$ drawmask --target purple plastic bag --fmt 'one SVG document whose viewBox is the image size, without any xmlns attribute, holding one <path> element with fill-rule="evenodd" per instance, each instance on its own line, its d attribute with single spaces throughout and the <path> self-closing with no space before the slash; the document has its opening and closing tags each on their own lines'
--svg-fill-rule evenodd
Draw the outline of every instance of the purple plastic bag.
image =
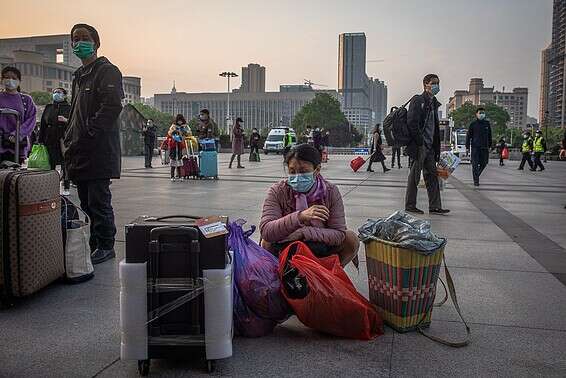
<svg viewBox="0 0 566 378">
<path fill-rule="evenodd" d="M 233 286 L 234 295 L 234 303 L 233 314 L 235 333 L 236 335 L 253 338 L 254 337 L 259 337 L 267 335 L 271 333 L 277 324 L 275 321 L 261 318 L 255 314 L 246 305 L 240 295 L 236 285 Z"/>
<path fill-rule="evenodd" d="M 234 276 L 235 290 L 245 306 L 255 315 L 264 320 L 268 320 L 278 323 L 285 321 L 289 317 L 291 310 L 281 292 L 281 284 L 278 273 L 279 262 L 277 258 L 249 238 L 255 230 L 255 225 L 248 231 L 244 232 L 242 226 L 246 221 L 239 220 L 229 224 L 229 245 L 234 254 Z M 235 298 L 235 320 L 240 316 L 246 317 L 244 313 L 236 314 L 237 307 Z"/>
</svg>

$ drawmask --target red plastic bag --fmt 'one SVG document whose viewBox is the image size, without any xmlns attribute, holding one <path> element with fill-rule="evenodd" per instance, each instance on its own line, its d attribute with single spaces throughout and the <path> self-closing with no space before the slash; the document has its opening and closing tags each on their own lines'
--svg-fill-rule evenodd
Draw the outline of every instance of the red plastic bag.
<svg viewBox="0 0 566 378">
<path fill-rule="evenodd" d="M 318 259 L 303 242 L 295 242 L 287 247 L 280 255 L 279 273 L 283 284 L 283 294 L 301 322 L 307 326 L 316 330 L 337 336 L 356 339 L 369 340 L 383 334 L 383 322 L 375 307 L 357 291 L 340 264 L 339 258 L 335 255 Z"/>
<path fill-rule="evenodd" d="M 509 159 L 509 150 L 506 146 L 505 148 L 503 148 L 501 155 L 502 155 L 502 159 Z"/>
<path fill-rule="evenodd" d="M 350 162 L 350 166 L 354 172 L 357 172 L 365 163 L 367 161 L 360 156 L 359 156 L 355 158 Z"/>
</svg>

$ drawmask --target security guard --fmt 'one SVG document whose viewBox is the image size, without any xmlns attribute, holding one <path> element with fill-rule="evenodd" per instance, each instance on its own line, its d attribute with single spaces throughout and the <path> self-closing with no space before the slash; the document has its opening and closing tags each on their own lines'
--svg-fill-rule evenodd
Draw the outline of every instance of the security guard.
<svg viewBox="0 0 566 378">
<path fill-rule="evenodd" d="M 533 150 L 533 139 L 532 139 L 529 131 L 525 131 L 523 137 L 522 150 L 521 148 L 522 154 L 522 159 L 518 170 L 523 170 L 524 168 L 525 162 L 528 162 L 531 171 L 535 171 L 533 163 L 531 159 L 531 154 Z"/>
<path fill-rule="evenodd" d="M 544 171 L 545 168 L 541 161 L 541 157 L 546 151 L 546 142 L 542 135 L 542 130 L 537 130 L 535 135 L 533 148 L 534 152 L 534 170 L 540 167 L 540 171 Z"/>
</svg>

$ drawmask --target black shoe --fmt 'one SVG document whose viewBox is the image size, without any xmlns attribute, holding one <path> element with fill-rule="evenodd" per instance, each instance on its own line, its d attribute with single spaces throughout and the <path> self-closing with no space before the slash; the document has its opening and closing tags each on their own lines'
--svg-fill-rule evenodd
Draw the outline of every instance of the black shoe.
<svg viewBox="0 0 566 378">
<path fill-rule="evenodd" d="M 239 165 L 241 166 L 237 166 L 238 169 L 243 169 L 246 167 Z"/>
<path fill-rule="evenodd" d="M 475 182 L 474 185 L 474 186 L 479 187 L 480 186 L 479 182 Z"/>
<path fill-rule="evenodd" d="M 535 172 L 536 170 L 537 169 L 529 168 L 530 171 Z"/>
<path fill-rule="evenodd" d="M 518 168 L 518 170 L 522 170 L 521 171 L 525 169 L 523 168 Z"/>
<path fill-rule="evenodd" d="M 384 168 L 384 173 L 385 173 L 391 170 L 392 169 Z"/>
<path fill-rule="evenodd" d="M 545 170 L 545 168 L 543 168 L 539 170 L 541 171 L 541 172 Z"/>
<path fill-rule="evenodd" d="M 424 214 L 424 211 L 421 210 L 415 207 L 409 207 L 404 209 L 406 210 L 404 211 L 417 214 Z"/>
<path fill-rule="evenodd" d="M 403 167 L 401 166 L 397 167 L 400 169 Z"/>
<path fill-rule="evenodd" d="M 450 212 L 451 211 L 447 209 L 437 208 L 432 208 L 434 209 L 429 209 L 429 213 L 434 214 L 438 214 L 442 215 L 446 214 Z"/>
<path fill-rule="evenodd" d="M 368 168 L 367 171 L 368 172 L 376 172 L 373 170 Z"/>
<path fill-rule="evenodd" d="M 96 249 L 91 255 L 91 260 L 92 264 L 99 264 L 108 260 L 115 258 L 115 253 L 114 249 L 108 250 Z"/>
</svg>

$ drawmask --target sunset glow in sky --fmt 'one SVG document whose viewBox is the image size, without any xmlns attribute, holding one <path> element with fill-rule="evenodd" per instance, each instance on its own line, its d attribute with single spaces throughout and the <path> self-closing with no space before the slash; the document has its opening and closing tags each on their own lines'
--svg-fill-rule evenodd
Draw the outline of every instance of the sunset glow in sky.
<svg viewBox="0 0 566 378">
<path fill-rule="evenodd" d="M 225 91 L 226 82 L 217 73 L 228 70 L 240 73 L 241 67 L 253 62 L 266 66 L 267 90 L 278 90 L 279 84 L 301 84 L 304 78 L 337 88 L 338 33 L 365 31 L 367 38 L 367 60 L 385 60 L 367 64 L 367 74 L 385 81 L 389 88 L 389 106 L 401 103 L 422 88 L 420 82 L 425 73 L 434 72 L 441 76 L 441 92 L 438 98 L 445 104 L 455 89 L 466 89 L 471 77 L 483 77 L 486 85 L 502 88 L 528 87 L 530 92 L 528 115 L 538 117 L 540 77 L 540 52 L 551 42 L 552 0 L 353 0 L 349 1 L 319 0 L 230 0 L 186 1 L 176 0 L 149 1 L 145 0 L 100 0 L 96 1 L 21 0 L 2 6 L 4 12 L 0 26 L 0 38 L 68 33 L 74 23 L 85 22 L 97 27 L 101 37 L 101 54 L 106 56 L 122 70 L 123 75 L 142 76 L 142 96 L 149 97 L 156 93 L 169 92 L 174 79 L 180 92 Z"/>
</svg>

